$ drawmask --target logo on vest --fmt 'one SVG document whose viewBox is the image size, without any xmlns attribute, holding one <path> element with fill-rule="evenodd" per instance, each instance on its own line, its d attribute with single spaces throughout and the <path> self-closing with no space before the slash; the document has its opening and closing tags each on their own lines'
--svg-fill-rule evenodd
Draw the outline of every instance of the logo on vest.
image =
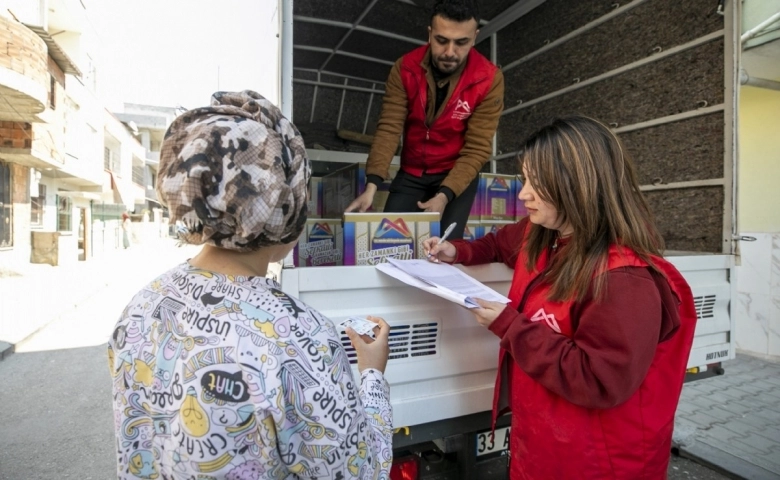
<svg viewBox="0 0 780 480">
<path fill-rule="evenodd" d="M 541 308 L 529 319 L 533 322 L 536 322 L 544 320 L 547 325 L 553 330 L 557 333 L 561 333 L 561 330 L 555 318 L 554 314 L 548 314 Z"/>
<path fill-rule="evenodd" d="M 462 120 L 468 118 L 471 114 L 471 108 L 467 101 L 458 100 L 454 111 L 451 118 Z"/>
</svg>

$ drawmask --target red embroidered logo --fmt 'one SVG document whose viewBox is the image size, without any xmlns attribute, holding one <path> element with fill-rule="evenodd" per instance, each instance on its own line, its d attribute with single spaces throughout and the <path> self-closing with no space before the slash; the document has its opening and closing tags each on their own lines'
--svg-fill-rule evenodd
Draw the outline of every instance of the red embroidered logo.
<svg viewBox="0 0 780 480">
<path fill-rule="evenodd" d="M 458 100 L 454 111 L 452 115 L 452 118 L 458 119 L 462 120 L 467 118 L 472 114 L 471 109 L 467 101 Z"/>
<path fill-rule="evenodd" d="M 557 333 L 561 333 L 561 330 L 555 318 L 554 314 L 547 314 L 541 307 L 532 317 L 530 320 L 533 322 L 544 320 L 549 327 Z"/>
</svg>

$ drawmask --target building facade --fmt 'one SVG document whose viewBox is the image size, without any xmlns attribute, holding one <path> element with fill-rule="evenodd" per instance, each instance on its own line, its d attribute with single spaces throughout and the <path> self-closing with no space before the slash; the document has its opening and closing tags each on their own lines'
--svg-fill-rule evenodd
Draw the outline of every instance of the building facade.
<svg viewBox="0 0 780 480">
<path fill-rule="evenodd" d="M 7 0 L 8 8 L 0 11 L 0 38 L 9 48 L 0 50 L 0 268 L 19 269 L 27 263 L 67 264 L 98 257 L 122 246 L 121 215 L 147 205 L 147 188 L 152 177 L 147 177 L 147 152 L 140 132 L 104 108 L 99 98 L 100 42 L 89 20 L 89 2 L 77 0 Z M 136 220 L 143 220 L 139 210 Z"/>
</svg>

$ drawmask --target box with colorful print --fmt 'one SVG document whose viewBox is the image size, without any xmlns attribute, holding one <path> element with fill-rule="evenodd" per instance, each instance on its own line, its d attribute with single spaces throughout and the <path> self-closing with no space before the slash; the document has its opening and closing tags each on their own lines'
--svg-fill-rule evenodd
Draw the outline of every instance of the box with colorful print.
<svg viewBox="0 0 780 480">
<path fill-rule="evenodd" d="M 479 239 L 490 233 L 496 233 L 500 229 L 507 225 L 515 223 L 514 221 L 484 221 L 476 228 L 475 235 L 475 239 Z"/>
<path fill-rule="evenodd" d="M 293 257 L 294 265 L 298 267 L 309 266 L 331 266 L 343 264 L 343 239 L 341 223 L 341 219 L 309 219 L 301 236 L 298 243 L 294 249 Z"/>
<path fill-rule="evenodd" d="M 516 176 L 512 175 L 494 174 L 482 173 L 480 176 L 479 190 L 481 190 L 481 221 L 513 221 L 515 217 L 515 182 Z"/>
<path fill-rule="evenodd" d="M 322 218 L 322 178 L 318 177 L 312 177 L 310 181 L 308 204 L 308 218 Z"/>
<path fill-rule="evenodd" d="M 481 219 L 482 212 L 483 194 L 483 190 L 481 187 L 481 183 L 482 179 L 478 178 L 478 186 L 476 195 L 472 204 L 468 219 L 469 222 L 473 222 L 478 224 Z"/>
<path fill-rule="evenodd" d="M 516 176 L 514 180 L 515 210 L 515 220 L 518 221 L 528 215 L 527 209 L 525 207 L 524 202 L 519 199 L 519 194 L 523 187 L 523 184 L 520 176 Z"/>
<path fill-rule="evenodd" d="M 463 240 L 472 241 L 476 239 L 477 230 L 480 226 L 479 222 L 475 222 L 469 221 L 466 225 L 463 235 Z"/>
<path fill-rule="evenodd" d="M 322 177 L 322 215 L 327 218 L 340 217 L 352 201 L 359 195 L 365 191 L 366 184 L 365 163 L 354 163 Z M 396 165 L 391 165 L 389 169 L 390 179 L 380 184 L 370 211 L 383 211 L 389 190 L 390 182 L 400 168 Z"/>
<path fill-rule="evenodd" d="M 377 213 L 344 213 L 344 265 L 374 265 L 385 262 L 388 257 L 399 259 L 412 259 L 425 257 L 422 242 L 431 237 L 440 235 L 439 222 L 439 213 L 414 213 L 385 214 Z"/>
</svg>

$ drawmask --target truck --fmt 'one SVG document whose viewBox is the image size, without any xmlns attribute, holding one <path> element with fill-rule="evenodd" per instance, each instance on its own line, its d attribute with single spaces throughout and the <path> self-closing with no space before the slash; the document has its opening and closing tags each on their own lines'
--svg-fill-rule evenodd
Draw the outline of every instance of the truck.
<svg viewBox="0 0 780 480">
<path fill-rule="evenodd" d="M 723 373 L 723 363 L 735 357 L 733 301 L 736 297 L 734 270 L 739 256 L 735 209 L 740 2 L 733 0 L 482 0 L 480 29 L 475 48 L 501 68 L 505 77 L 505 107 L 494 140 L 493 153 L 483 172 L 517 174 L 516 150 L 527 136 L 556 116 L 577 112 L 603 120 L 619 135 L 636 163 L 641 185 L 666 242 L 665 257 L 680 270 L 693 289 L 698 321 L 685 381 Z M 381 315 L 391 325 L 391 352 L 386 371 L 394 414 L 394 478 L 445 479 L 504 479 L 507 475 L 509 416 L 500 417 L 496 430 L 491 432 L 490 414 L 499 347 L 497 339 L 461 307 L 393 279 L 368 266 L 294 267 L 288 258 L 279 275 L 282 287 L 336 322 L 353 315 Z M 302 132 L 315 176 L 323 176 L 350 163 L 365 161 L 381 107 L 384 83 L 394 60 L 427 41 L 430 0 L 281 0 L 281 108 Z M 461 269 L 500 293 L 507 294 L 512 271 L 499 263 Z M 341 341 L 354 363 L 354 352 L 345 335 Z"/>
</svg>

